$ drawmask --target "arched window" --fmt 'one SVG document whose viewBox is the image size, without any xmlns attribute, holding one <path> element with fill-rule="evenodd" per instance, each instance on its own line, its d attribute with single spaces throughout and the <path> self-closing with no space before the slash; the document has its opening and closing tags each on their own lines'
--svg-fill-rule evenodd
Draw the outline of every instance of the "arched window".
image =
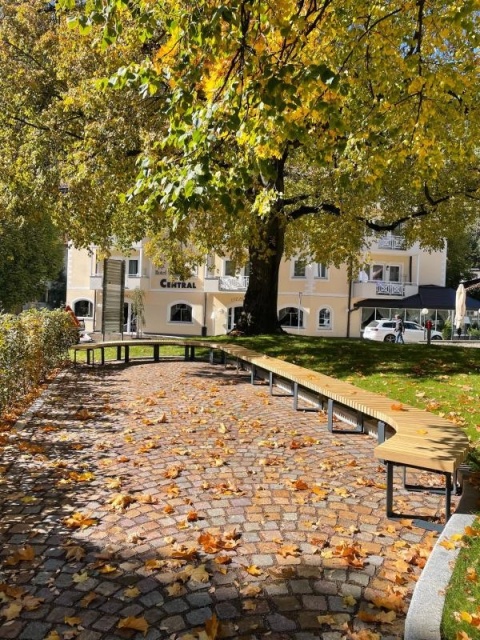
<svg viewBox="0 0 480 640">
<path fill-rule="evenodd" d="M 320 329 L 332 329 L 332 313 L 329 308 L 325 307 L 320 309 L 318 319 L 319 320 L 318 324 Z"/>
<path fill-rule="evenodd" d="M 187 323 L 192 323 L 192 308 L 190 305 L 183 303 L 179 303 L 171 306 L 170 313 L 170 322 Z"/>
<path fill-rule="evenodd" d="M 279 319 L 280 325 L 286 327 L 299 328 L 303 328 L 303 311 L 295 307 L 287 307 L 279 310 Z"/>
<path fill-rule="evenodd" d="M 86 299 L 81 299 L 74 302 L 73 308 L 75 315 L 80 318 L 89 318 L 93 317 L 93 306 L 92 302 Z"/>
</svg>

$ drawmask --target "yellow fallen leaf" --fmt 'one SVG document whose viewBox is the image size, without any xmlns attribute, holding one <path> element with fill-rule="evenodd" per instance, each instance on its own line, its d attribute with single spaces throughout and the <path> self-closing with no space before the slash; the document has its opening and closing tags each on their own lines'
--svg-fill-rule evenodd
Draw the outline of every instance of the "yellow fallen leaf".
<svg viewBox="0 0 480 640">
<path fill-rule="evenodd" d="M 105 564 L 105 565 L 99 568 L 99 572 L 103 574 L 108 574 L 113 573 L 117 571 L 117 568 L 109 564 Z"/>
<path fill-rule="evenodd" d="M 24 609 L 28 611 L 32 611 L 37 609 L 45 600 L 42 598 L 38 598 L 32 595 L 28 594 L 23 597 L 21 603 Z"/>
<path fill-rule="evenodd" d="M 438 543 L 438 544 L 448 550 L 452 550 L 456 548 L 456 547 L 455 543 L 447 539 L 446 539 L 442 541 Z"/>
<path fill-rule="evenodd" d="M 260 568 L 255 565 L 252 565 L 248 566 L 244 565 L 243 567 L 246 571 L 248 573 L 253 576 L 259 576 L 263 574 L 263 572 Z"/>
<path fill-rule="evenodd" d="M 122 628 L 131 629 L 143 632 L 145 636 L 149 627 L 148 623 L 144 617 L 138 617 L 130 616 L 120 620 L 117 625 L 117 628 L 122 629 Z"/>
<path fill-rule="evenodd" d="M 122 480 L 118 477 L 110 479 L 106 482 L 106 486 L 111 489 L 117 489 L 121 488 Z"/>
<path fill-rule="evenodd" d="M 300 550 L 298 546 L 294 544 L 290 544 L 292 545 L 283 545 L 278 551 L 279 555 L 280 555 L 285 558 L 290 555 L 291 556 L 298 556 L 300 552 Z"/>
<path fill-rule="evenodd" d="M 66 526 L 73 528 L 85 528 L 99 524 L 97 520 L 79 512 L 77 512 L 69 516 L 65 517 L 63 521 Z"/>
<path fill-rule="evenodd" d="M 80 600 L 80 605 L 87 607 L 91 604 L 91 602 L 97 598 L 99 596 L 93 591 L 92 591 L 88 593 Z"/>
<path fill-rule="evenodd" d="M 208 640 L 216 640 L 218 636 L 220 629 L 220 623 L 215 613 L 213 616 L 205 621 L 205 631 L 207 635 Z"/>
<path fill-rule="evenodd" d="M 65 553 L 67 560 L 74 560 L 78 562 L 83 559 L 86 554 L 85 550 L 81 546 L 77 545 L 64 545 Z"/>
<path fill-rule="evenodd" d="M 65 624 L 67 624 L 70 626 L 76 626 L 80 624 L 81 624 L 81 619 L 78 617 L 70 617 L 66 616 L 64 619 Z"/>
<path fill-rule="evenodd" d="M 61 636 L 59 634 L 56 630 L 52 630 L 45 638 L 44 640 L 61 640 Z"/>
<path fill-rule="evenodd" d="M 81 573 L 76 573 L 72 575 L 72 580 L 76 583 L 82 583 L 89 579 L 89 577 L 86 571 L 85 571 Z"/>
<path fill-rule="evenodd" d="M 200 565 L 191 572 L 190 579 L 195 582 L 205 583 L 210 580 L 210 576 L 206 569 L 205 565 Z"/>
<path fill-rule="evenodd" d="M 329 614 L 325 615 L 317 616 L 317 621 L 322 625 L 324 624 L 330 626 L 336 624 L 336 620 L 333 615 Z"/>
<path fill-rule="evenodd" d="M 141 592 L 138 588 L 134 586 L 135 587 L 130 587 L 125 589 L 123 593 L 124 593 L 125 597 L 132 598 L 139 596 Z"/>
<path fill-rule="evenodd" d="M 113 508 L 119 510 L 123 510 L 127 508 L 131 504 L 136 501 L 133 496 L 126 494 L 116 494 L 109 500 L 109 504 L 111 504 Z"/>
<path fill-rule="evenodd" d="M 0 610 L 0 617 L 5 617 L 8 622 L 17 618 L 21 612 L 23 608 L 22 604 L 18 602 L 12 602 Z"/>
<path fill-rule="evenodd" d="M 186 593 L 186 590 L 184 586 L 179 582 L 175 582 L 174 584 L 167 586 L 166 590 L 169 596 L 175 597 L 180 596 Z"/>
</svg>

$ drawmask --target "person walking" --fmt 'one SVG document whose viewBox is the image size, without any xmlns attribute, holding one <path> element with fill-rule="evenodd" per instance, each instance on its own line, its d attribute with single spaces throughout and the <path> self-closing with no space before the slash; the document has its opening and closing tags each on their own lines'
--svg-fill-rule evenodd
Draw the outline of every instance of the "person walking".
<svg viewBox="0 0 480 640">
<path fill-rule="evenodd" d="M 404 340 L 403 336 L 404 330 L 404 325 L 403 321 L 399 315 L 395 315 L 395 343 L 397 343 L 404 344 Z"/>
</svg>

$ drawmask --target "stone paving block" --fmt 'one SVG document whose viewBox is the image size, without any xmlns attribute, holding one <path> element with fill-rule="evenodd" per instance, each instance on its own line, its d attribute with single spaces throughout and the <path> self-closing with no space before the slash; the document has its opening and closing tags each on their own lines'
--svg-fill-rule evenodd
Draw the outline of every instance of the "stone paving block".
<svg viewBox="0 0 480 640">
<path fill-rule="evenodd" d="M 384 574 L 403 553 L 393 545 L 400 539 L 411 545 L 433 543 L 429 533 L 415 525 L 385 519 L 385 491 L 357 484 L 358 477 L 384 484 L 385 474 L 373 457 L 374 439 L 364 435 L 355 439 L 355 449 L 349 436 L 328 433 L 323 415 L 293 410 L 291 398 L 269 395 L 265 385 L 250 386 L 248 373 L 200 362 L 167 361 L 124 367 L 79 367 L 65 372 L 22 421 L 22 439 L 43 446 L 51 460 L 68 459 L 68 470 L 90 470 L 95 479 L 60 490 L 58 482 L 68 471 L 12 450 L 4 452 L 0 465 L 6 465 L 5 484 L 0 485 L 0 530 L 6 542 L 0 552 L 0 581 L 21 586 L 46 601 L 35 611 L 21 613 L 19 619 L 0 625 L 0 638 L 7 640 L 43 640 L 53 626 L 63 627 L 65 613 L 81 617 L 86 628 L 76 637 L 82 640 L 131 640 L 135 632 L 116 628 L 121 617 L 144 615 L 150 625 L 145 638 L 159 640 L 201 628 L 214 611 L 222 621 L 221 637 L 241 640 L 268 636 L 269 640 L 340 640 L 342 625 L 376 630 L 356 619 L 356 608 L 345 603 L 344 596 L 367 600 L 374 594 L 385 595 L 390 584 Z M 395 490 L 396 505 L 438 517 L 443 511 L 443 496 L 419 494 L 412 497 L 399 486 Z M 197 540 L 206 531 L 221 535 L 234 528 L 237 533 L 237 548 L 206 553 Z M 9 566 L 4 560 L 23 544 L 34 545 L 37 563 Z M 178 581 L 177 575 L 188 565 L 195 567 L 205 563 L 209 573 L 209 582 Z M 65 526 L 64 516 L 86 511 L 98 520 L 98 525 L 72 530 Z M 151 495 L 153 503 L 137 501 L 121 511 L 111 510 L 111 497 L 118 492 L 135 496 Z M 361 547 L 364 566 L 348 567 L 348 560 L 337 553 L 337 547 Z M 68 541 L 86 549 L 83 559 L 66 561 L 64 544 Z M 401 640 L 403 631 L 401 613 L 382 640 Z M 196 556 L 171 558 L 172 544 L 181 549 L 196 548 Z M 14 491 L 37 498 L 30 506 L 7 498 Z M 404 599 L 407 604 L 420 569 L 413 566 Z M 334 615 L 333 628 L 318 622 L 318 615 Z M 243 567 L 254 565 L 263 570 L 260 576 L 250 576 Z M 224 554 L 233 559 L 229 565 L 217 565 L 215 557 Z M 146 568 L 145 561 L 154 559 L 166 563 L 157 569 Z M 289 449 L 292 439 L 300 440 L 310 437 L 300 449 Z M 327 493 L 322 501 L 311 491 L 320 485 Z M 279 551 L 290 544 L 299 547 L 293 555 Z M 113 491 L 106 484 L 119 477 L 122 485 Z M 295 480 L 305 481 L 307 489 L 294 488 Z M 50 423 L 58 427 L 51 433 L 41 428 Z M 77 417 L 82 409 L 92 416 L 86 420 Z M 179 587 L 181 594 L 173 597 L 168 590 Z M 187 521 L 189 512 L 197 512 L 197 520 Z M 175 510 L 170 514 L 163 512 L 168 504 Z M 139 454 L 145 443 L 155 445 Z M 87 607 L 83 598 L 94 598 Z"/>
</svg>

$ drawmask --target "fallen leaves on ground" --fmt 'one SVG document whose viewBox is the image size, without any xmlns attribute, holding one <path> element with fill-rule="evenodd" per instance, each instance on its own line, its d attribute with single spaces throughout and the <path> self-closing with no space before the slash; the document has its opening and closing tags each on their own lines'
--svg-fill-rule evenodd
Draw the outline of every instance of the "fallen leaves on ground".
<svg viewBox="0 0 480 640">
<path fill-rule="evenodd" d="M 144 617 L 128 616 L 130 617 L 123 618 L 117 623 L 117 628 L 122 629 L 130 629 L 140 631 L 146 635 L 149 627 L 148 623 Z"/>
</svg>

